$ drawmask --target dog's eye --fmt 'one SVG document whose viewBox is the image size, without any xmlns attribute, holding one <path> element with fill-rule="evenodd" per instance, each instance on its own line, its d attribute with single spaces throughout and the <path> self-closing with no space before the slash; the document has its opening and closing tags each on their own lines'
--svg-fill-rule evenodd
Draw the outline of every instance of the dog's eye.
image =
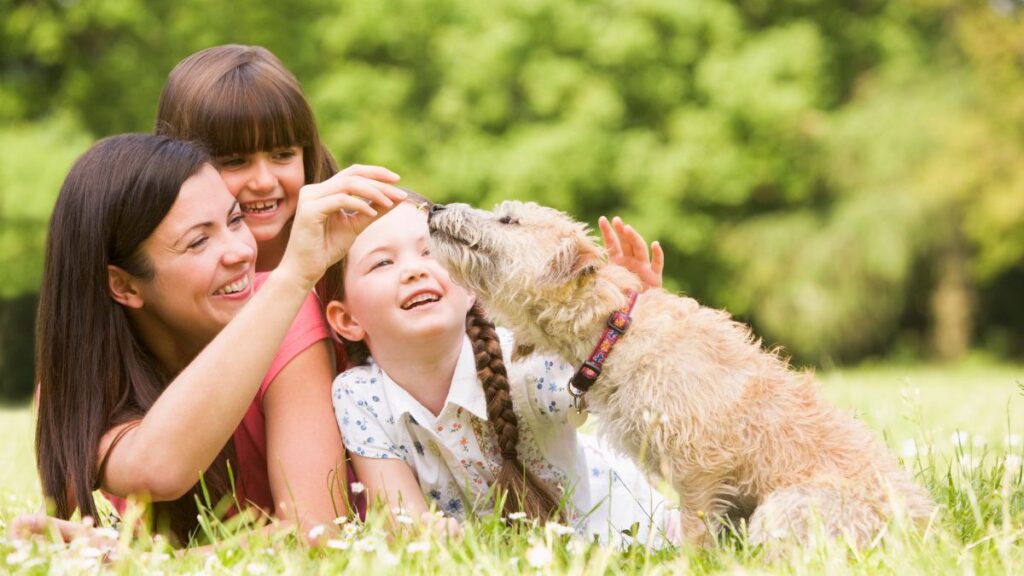
<svg viewBox="0 0 1024 576">
<path fill-rule="evenodd" d="M 501 217 L 498 221 L 503 224 L 518 224 L 519 220 L 509 215 L 504 215 L 506 216 Z"/>
</svg>

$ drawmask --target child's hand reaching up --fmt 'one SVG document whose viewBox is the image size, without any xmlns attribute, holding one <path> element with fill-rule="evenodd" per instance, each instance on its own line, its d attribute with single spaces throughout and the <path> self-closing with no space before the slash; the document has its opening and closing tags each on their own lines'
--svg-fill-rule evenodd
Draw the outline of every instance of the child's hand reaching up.
<svg viewBox="0 0 1024 576">
<path fill-rule="evenodd" d="M 664 266 L 664 253 L 658 241 L 652 242 L 649 255 L 646 242 L 640 234 L 633 228 L 623 223 L 619 217 L 614 217 L 611 222 L 604 215 L 598 219 L 603 240 L 608 250 L 609 262 L 625 267 L 638 276 L 647 287 L 659 289 L 662 285 L 662 274 Z"/>
</svg>

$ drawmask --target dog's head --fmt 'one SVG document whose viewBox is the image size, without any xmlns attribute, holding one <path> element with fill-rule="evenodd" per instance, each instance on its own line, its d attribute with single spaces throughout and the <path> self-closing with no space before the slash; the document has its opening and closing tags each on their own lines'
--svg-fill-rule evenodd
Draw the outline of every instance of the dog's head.
<svg viewBox="0 0 1024 576">
<path fill-rule="evenodd" d="M 430 229 L 434 254 L 446 265 L 456 279 L 487 302 L 503 295 L 520 299 L 560 290 L 583 281 L 605 263 L 603 252 L 588 235 L 587 227 L 559 211 L 532 203 L 508 201 L 498 204 L 492 212 L 475 209 L 462 203 L 435 207 L 430 214 Z"/>
</svg>

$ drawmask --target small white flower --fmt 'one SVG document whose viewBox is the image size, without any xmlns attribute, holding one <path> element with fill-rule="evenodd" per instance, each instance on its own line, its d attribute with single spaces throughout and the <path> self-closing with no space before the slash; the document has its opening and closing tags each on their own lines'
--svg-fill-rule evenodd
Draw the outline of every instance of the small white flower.
<svg viewBox="0 0 1024 576">
<path fill-rule="evenodd" d="M 9 553 L 6 558 L 6 563 L 9 565 L 17 565 L 21 564 L 27 560 L 30 555 L 28 551 L 23 549 L 24 550 L 18 550 L 14 552 Z"/>
<path fill-rule="evenodd" d="M 905 439 L 902 444 L 901 453 L 904 457 L 909 458 L 915 457 L 918 453 L 918 449 L 916 441 L 913 439 Z"/>
<path fill-rule="evenodd" d="M 359 540 L 354 543 L 354 549 L 358 551 L 366 552 L 370 552 L 375 550 L 377 546 L 376 542 L 373 540 L 368 538 L 364 538 Z"/>
<path fill-rule="evenodd" d="M 351 540 L 331 539 L 326 542 L 326 546 L 333 549 L 342 550 L 348 550 L 351 546 Z"/>
<path fill-rule="evenodd" d="M 358 532 L 359 528 L 356 524 L 352 523 L 348 523 L 343 526 L 342 530 L 344 535 L 350 538 L 354 536 Z"/>
<path fill-rule="evenodd" d="M 325 534 L 326 529 L 324 525 L 318 524 L 309 530 L 308 534 L 309 540 L 316 540 Z"/>
<path fill-rule="evenodd" d="M 380 548 L 377 555 L 378 559 L 382 563 L 387 566 L 395 566 L 399 564 L 400 560 L 399 556 L 392 553 L 385 548 Z"/>
<path fill-rule="evenodd" d="M 269 571 L 266 565 L 259 563 L 252 562 L 248 564 L 246 568 L 247 572 L 251 574 L 258 575 L 266 574 Z"/>
<path fill-rule="evenodd" d="M 552 562 L 553 555 L 550 549 L 541 544 L 535 544 L 528 549 L 526 553 L 526 558 L 527 562 L 531 567 L 539 569 L 547 566 Z"/>
<path fill-rule="evenodd" d="M 365 485 L 360 482 L 353 482 L 350 486 L 351 490 L 353 494 L 362 494 L 365 490 Z"/>
<path fill-rule="evenodd" d="M 95 547 L 89 546 L 83 548 L 79 551 L 79 555 L 86 558 L 99 558 L 105 555 L 106 552 Z"/>
<path fill-rule="evenodd" d="M 1015 472 L 1021 468 L 1022 462 L 1022 458 L 1015 454 L 1010 454 L 1006 456 L 1004 462 L 1004 466 L 1007 471 Z"/>
<path fill-rule="evenodd" d="M 966 446 L 970 436 L 967 432 L 962 431 L 958 431 L 951 435 L 951 441 L 954 446 L 962 448 Z"/>
<path fill-rule="evenodd" d="M 582 554 L 587 550 L 587 545 L 585 541 L 581 539 L 577 538 L 572 538 L 566 545 L 567 550 L 572 554 Z"/>
<path fill-rule="evenodd" d="M 425 541 L 416 541 L 408 544 L 406 548 L 406 552 L 410 554 L 414 554 L 421 553 L 429 551 L 430 547 L 430 543 Z"/>
<path fill-rule="evenodd" d="M 334 524 L 340 526 L 347 523 L 349 521 L 348 520 L 347 516 L 338 516 L 340 517 L 336 517 L 333 521 Z"/>
<path fill-rule="evenodd" d="M 118 540 L 121 534 L 115 529 L 108 527 L 103 527 L 99 528 L 93 528 L 93 535 L 113 540 Z"/>
<path fill-rule="evenodd" d="M 513 512 L 508 515 L 509 520 L 514 520 L 512 521 L 525 519 L 528 515 L 524 512 Z"/>
<path fill-rule="evenodd" d="M 406 525 L 413 525 L 413 519 L 409 516 L 404 514 L 400 514 L 396 516 L 396 520 L 399 524 Z"/>
<path fill-rule="evenodd" d="M 1020 445 L 1022 440 L 1020 435 L 1014 434 L 1010 434 L 1004 437 L 1004 445 L 1011 447 L 1016 447 Z"/>
<path fill-rule="evenodd" d="M 558 536 L 563 536 L 570 535 L 575 533 L 575 529 L 569 526 L 564 525 L 557 522 L 548 522 L 545 527 Z"/>
</svg>

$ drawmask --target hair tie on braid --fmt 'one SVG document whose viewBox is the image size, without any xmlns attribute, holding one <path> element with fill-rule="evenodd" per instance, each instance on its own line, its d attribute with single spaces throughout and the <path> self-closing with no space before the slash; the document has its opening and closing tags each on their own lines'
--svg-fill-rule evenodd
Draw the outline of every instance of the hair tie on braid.
<svg viewBox="0 0 1024 576">
<path fill-rule="evenodd" d="M 509 460 L 518 460 L 518 452 L 516 448 L 510 446 L 502 449 L 501 454 L 504 459 Z"/>
</svg>

